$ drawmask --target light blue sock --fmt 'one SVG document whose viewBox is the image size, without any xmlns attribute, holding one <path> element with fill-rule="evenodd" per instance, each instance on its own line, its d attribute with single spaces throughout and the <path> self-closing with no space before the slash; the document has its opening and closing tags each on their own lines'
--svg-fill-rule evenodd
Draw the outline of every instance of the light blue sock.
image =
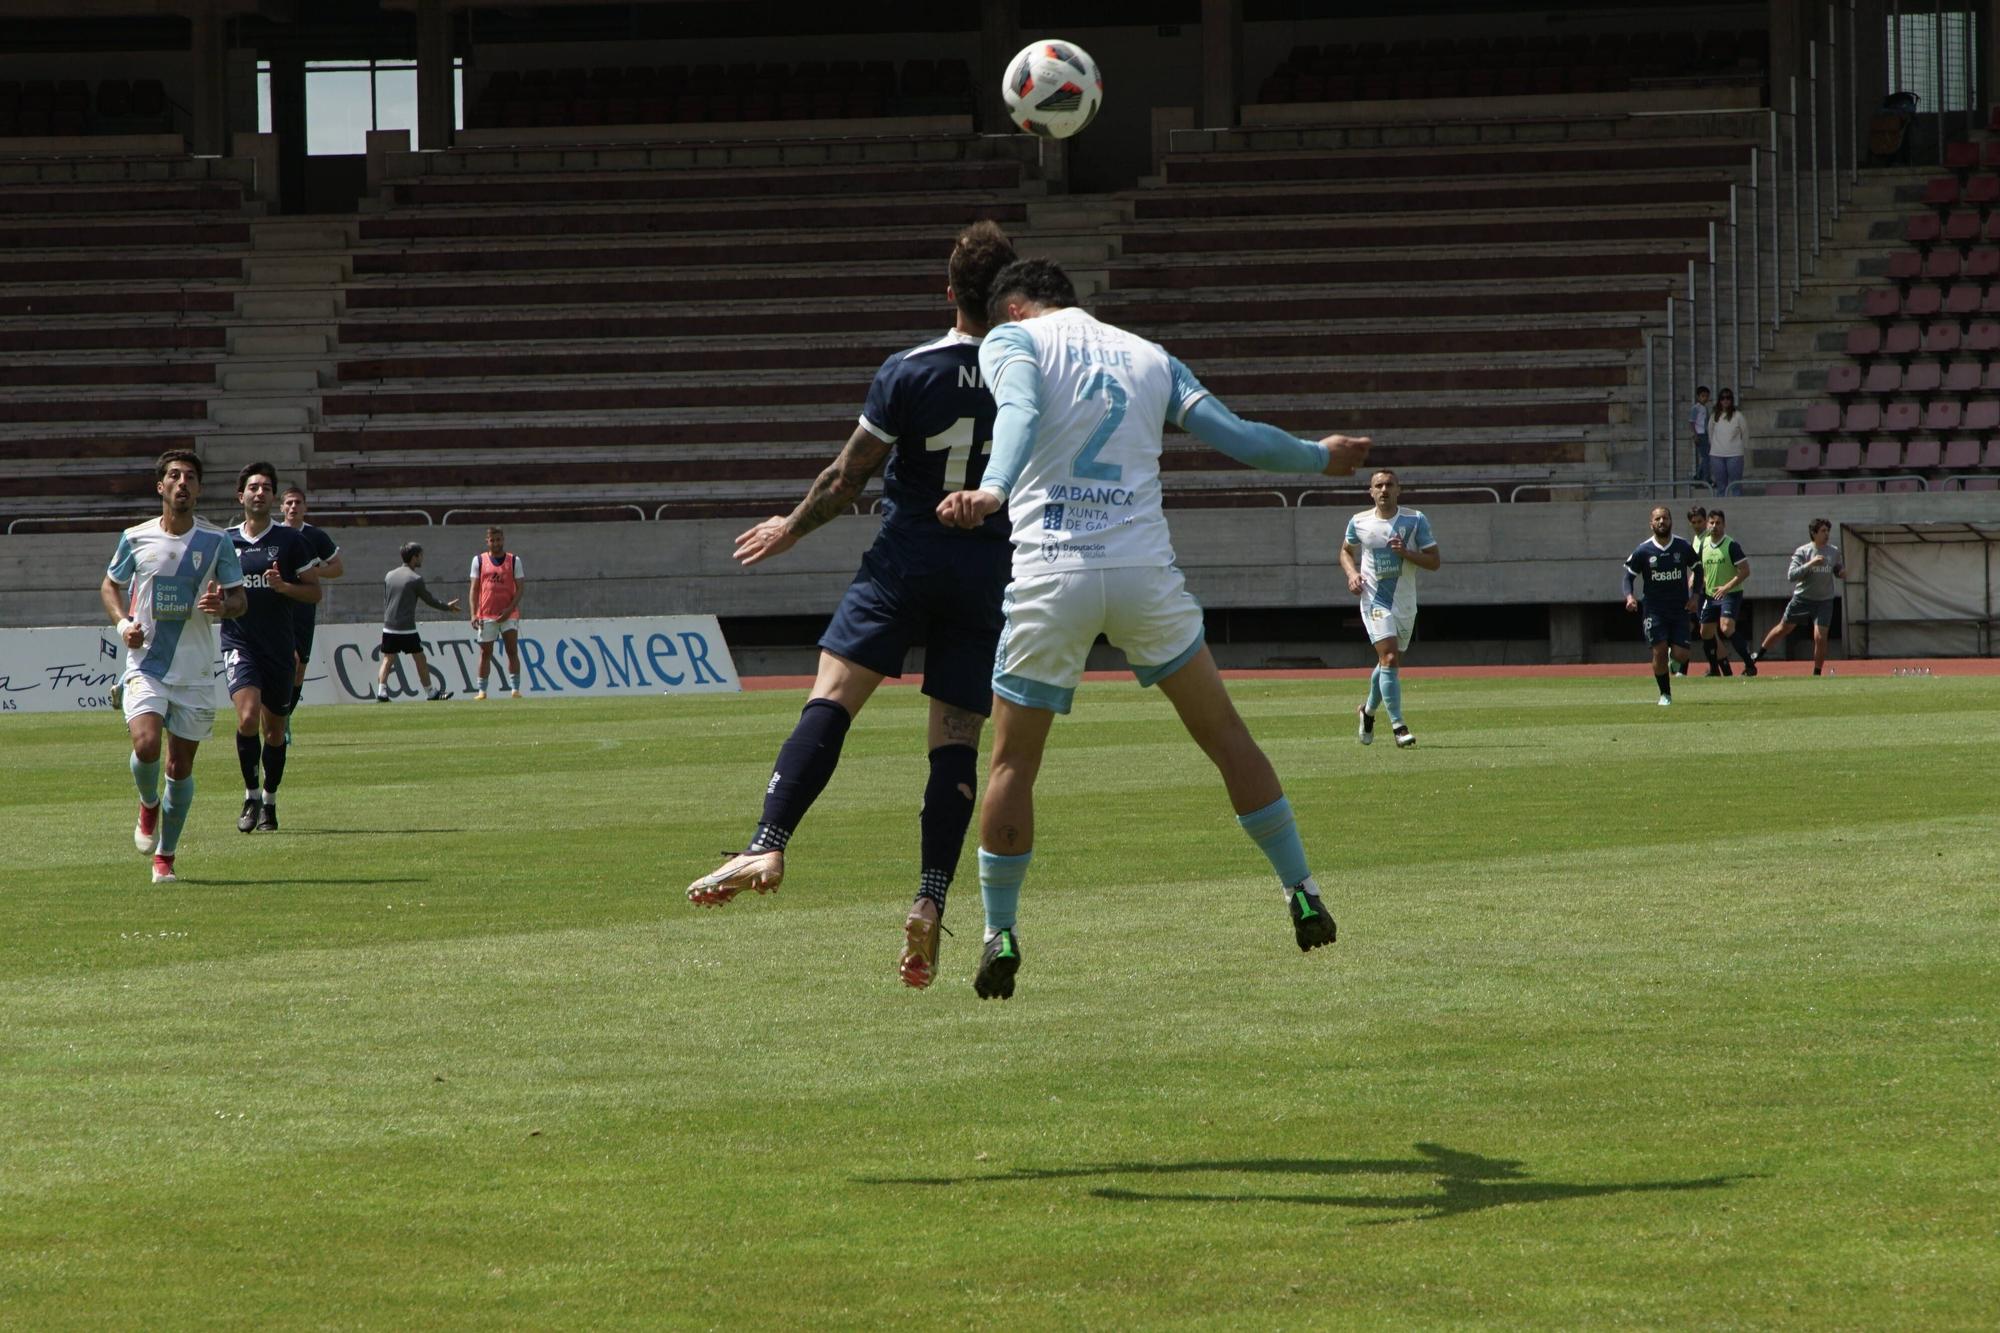
<svg viewBox="0 0 2000 1333">
<path fill-rule="evenodd" d="M 1382 697 L 1387 707 L 1392 724 L 1401 725 L 1403 721 L 1402 714 L 1399 669 L 1383 667 L 1378 669 L 1381 680 L 1380 688 Z"/>
<path fill-rule="evenodd" d="M 1284 886 L 1288 889 L 1301 883 L 1310 877 L 1307 859 L 1292 810 L 1287 799 L 1281 796 L 1272 804 L 1238 818 L 1238 823 L 1264 853 Z"/>
<path fill-rule="evenodd" d="M 1364 709 L 1372 715 L 1379 707 L 1382 701 L 1382 693 L 1380 681 L 1381 670 L 1379 666 L 1372 672 L 1369 679 L 1369 690 Z"/>
<path fill-rule="evenodd" d="M 166 781 L 159 843 L 157 854 L 170 857 L 175 854 L 180 834 L 195 796 L 195 781 L 191 774 L 187 778 L 177 779 L 169 777 Z"/>
<path fill-rule="evenodd" d="M 158 805 L 160 799 L 160 780 L 161 764 L 158 758 L 149 763 L 141 761 L 134 752 L 130 757 L 130 767 L 141 801 L 148 806 Z"/>
<path fill-rule="evenodd" d="M 982 848 L 978 854 L 980 887 L 988 936 L 1002 929 L 1009 930 L 1015 928 L 1020 894 L 1033 851 L 1014 856 L 1003 856 L 990 853 Z"/>
</svg>

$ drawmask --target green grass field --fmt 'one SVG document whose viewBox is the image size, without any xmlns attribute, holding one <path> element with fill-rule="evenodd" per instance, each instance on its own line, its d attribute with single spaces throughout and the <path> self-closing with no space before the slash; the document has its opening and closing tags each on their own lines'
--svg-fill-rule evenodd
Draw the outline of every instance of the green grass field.
<svg viewBox="0 0 2000 1333">
<path fill-rule="evenodd" d="M 1296 951 L 1278 887 L 1161 698 L 1126 686 L 1090 686 L 1052 744 L 1020 930 L 1025 960 L 1014 1000 L 980 1003 L 970 991 L 981 914 L 968 850 L 935 988 L 907 992 L 892 969 L 915 873 L 922 700 L 885 690 L 855 727 L 835 781 L 794 843 L 784 890 L 701 913 L 680 891 L 746 835 L 800 696 L 324 709 L 303 714 L 276 836 L 234 832 L 240 787 L 227 737 L 205 746 L 178 885 L 154 888 L 128 839 L 133 799 L 115 718 L 27 717 L 0 722 L 0 1327 L 62 1327 L 1348 1327 L 1417 1326 L 1992 1327 L 2000 1283 L 2000 695 L 1989 678 L 1688 681 L 1664 711 L 1641 666 L 1614 679 L 1407 682 L 1417 750 L 1354 744 L 1351 682 L 1239 682 L 1234 693 L 1285 778 L 1342 938 L 1308 957 Z"/>
</svg>

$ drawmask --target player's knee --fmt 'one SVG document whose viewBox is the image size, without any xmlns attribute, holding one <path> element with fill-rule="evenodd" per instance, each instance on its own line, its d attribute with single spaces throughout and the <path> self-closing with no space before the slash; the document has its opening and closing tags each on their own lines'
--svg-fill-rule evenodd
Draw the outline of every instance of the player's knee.
<svg viewBox="0 0 2000 1333">
<path fill-rule="evenodd" d="M 133 737 L 133 753 L 141 763 L 150 764 L 159 761 L 162 747 L 161 738 L 157 735 L 146 737 Z"/>
</svg>

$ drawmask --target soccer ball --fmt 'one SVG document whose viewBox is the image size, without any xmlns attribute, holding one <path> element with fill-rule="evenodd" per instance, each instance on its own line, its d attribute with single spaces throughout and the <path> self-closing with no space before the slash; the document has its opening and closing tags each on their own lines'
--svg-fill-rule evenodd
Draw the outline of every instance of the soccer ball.
<svg viewBox="0 0 2000 1333">
<path fill-rule="evenodd" d="M 1009 62 L 1002 90 L 1011 120 L 1025 132 L 1048 138 L 1068 138 L 1085 128 L 1099 111 L 1103 96 L 1102 77 L 1094 60 L 1076 44 L 1058 39 L 1042 39 L 1028 45 Z"/>
</svg>

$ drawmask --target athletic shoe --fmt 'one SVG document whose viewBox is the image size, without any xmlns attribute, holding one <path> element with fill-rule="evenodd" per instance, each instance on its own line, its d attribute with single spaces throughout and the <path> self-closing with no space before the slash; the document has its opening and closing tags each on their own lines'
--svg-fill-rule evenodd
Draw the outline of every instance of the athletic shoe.
<svg viewBox="0 0 2000 1333">
<path fill-rule="evenodd" d="M 1671 706 L 1672 700 L 1669 695 L 1661 694 L 1658 699 L 1658 706 L 1665 707 Z"/>
<path fill-rule="evenodd" d="M 979 998 L 1010 998 L 1014 991 L 1014 979 L 1022 957 L 1013 929 L 1002 929 L 986 941 L 973 986 Z"/>
<path fill-rule="evenodd" d="M 476 692 L 475 697 L 476 700 L 483 701 L 487 699 L 487 692 L 483 687 Z"/>
<path fill-rule="evenodd" d="M 453 697 L 453 692 L 446 689 L 440 689 L 428 695 L 428 701 L 434 702 L 448 700 Z"/>
<path fill-rule="evenodd" d="M 918 989 L 927 987 L 935 980 L 941 929 L 940 920 L 923 909 L 929 900 L 920 898 L 912 907 L 904 923 L 904 945 L 898 964 L 898 971 L 905 985 Z"/>
<path fill-rule="evenodd" d="M 783 852 L 779 850 L 736 852 L 717 870 L 691 883 L 686 890 L 688 901 L 699 906 L 717 906 L 725 904 L 740 892 L 750 890 L 761 894 L 775 891 L 781 884 L 784 872 Z"/>
<path fill-rule="evenodd" d="M 1416 743 L 1416 738 L 1407 726 L 1400 723 L 1392 724 L 1392 732 L 1397 748 L 1412 748 Z"/>
<path fill-rule="evenodd" d="M 122 700 L 123 690 L 122 681 L 111 687 L 108 697 L 110 706 L 114 709 L 122 710 Z"/>
<path fill-rule="evenodd" d="M 1318 894 L 1310 889 L 1308 880 L 1293 888 L 1288 901 L 1296 942 L 1303 952 L 1334 942 L 1336 938 L 1336 924 Z"/>
<path fill-rule="evenodd" d="M 256 825 L 257 831 L 276 831 L 279 827 L 275 802 L 267 801 L 262 803 Z"/>
<path fill-rule="evenodd" d="M 1721 670 L 1720 674 L 1726 678 L 1731 678 L 1735 675 L 1732 665 L 1729 661 L 1725 660 L 1720 663 Z"/>
<path fill-rule="evenodd" d="M 374 702 L 381 704 L 387 704 L 391 702 L 390 697 L 384 693 L 376 692 L 372 697 Z"/>
<path fill-rule="evenodd" d="M 252 833 L 257 828 L 262 807 L 261 799 L 253 796 L 245 799 L 237 825 L 239 832 Z"/>
<path fill-rule="evenodd" d="M 137 822 L 133 835 L 135 847 L 141 854 L 151 854 L 156 851 L 159 839 L 159 805 L 148 806 L 141 801 Z"/>
<path fill-rule="evenodd" d="M 510 697 L 517 700 L 523 697 L 519 688 L 515 688 L 510 691 Z"/>
<path fill-rule="evenodd" d="M 1817 677 L 1822 675 L 1822 668 L 1815 666 L 1812 670 L 1812 675 Z"/>
<path fill-rule="evenodd" d="M 1359 743 L 1365 746 L 1373 743 L 1374 716 L 1367 711 L 1365 705 L 1357 704 L 1356 710 L 1359 721 L 1358 730 Z"/>
<path fill-rule="evenodd" d="M 1725 672 L 1718 663 L 1717 665 L 1711 665 L 1706 671 L 1705 676 L 1710 678 L 1724 676 Z"/>
<path fill-rule="evenodd" d="M 174 856 L 165 856 L 156 854 L 153 858 L 151 881 L 155 884 L 175 882 Z"/>
<path fill-rule="evenodd" d="M 1743 676 L 1749 678 L 1757 676 L 1759 672 L 1755 657 L 1745 661 L 1744 665 Z"/>
</svg>

